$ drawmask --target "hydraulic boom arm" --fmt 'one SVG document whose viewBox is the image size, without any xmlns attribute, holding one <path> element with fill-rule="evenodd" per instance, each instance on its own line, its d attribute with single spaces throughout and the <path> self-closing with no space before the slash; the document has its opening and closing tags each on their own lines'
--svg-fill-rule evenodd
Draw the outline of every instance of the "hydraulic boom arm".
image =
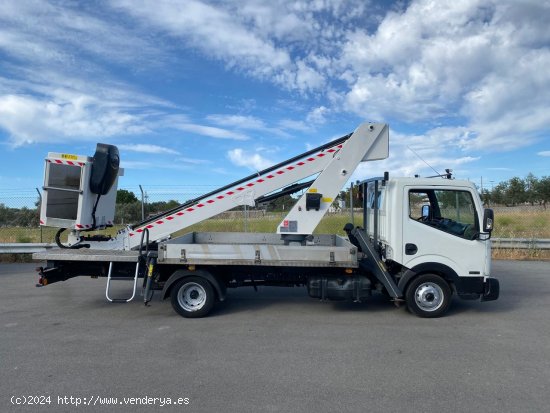
<svg viewBox="0 0 550 413">
<path fill-rule="evenodd" d="M 278 227 L 278 233 L 290 235 L 304 235 L 311 234 L 332 203 L 335 197 L 348 180 L 354 170 L 361 161 L 384 159 L 388 156 L 388 125 L 363 123 L 351 134 L 343 137 L 212 192 L 138 224 L 126 228 L 120 231 L 115 239 L 108 242 L 92 242 L 91 248 L 129 250 L 137 248 L 140 244 L 143 232 L 147 230 L 149 243 L 165 239 L 175 232 L 241 205 L 254 206 L 257 199 L 318 173 L 318 175 L 307 192 L 303 195 Z M 78 243 L 78 233 L 73 232 L 72 237 L 72 244 Z"/>
</svg>

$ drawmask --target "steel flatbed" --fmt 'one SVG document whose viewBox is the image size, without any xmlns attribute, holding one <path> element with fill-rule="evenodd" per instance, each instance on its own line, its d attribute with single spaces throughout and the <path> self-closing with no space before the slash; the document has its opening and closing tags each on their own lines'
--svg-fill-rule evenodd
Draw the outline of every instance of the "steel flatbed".
<svg viewBox="0 0 550 413">
<path fill-rule="evenodd" d="M 139 256 L 139 251 L 102 250 L 96 249 L 83 249 L 53 249 L 43 252 L 38 252 L 33 254 L 33 259 L 37 260 L 56 261 L 108 262 L 131 262 L 136 263 Z"/>
<path fill-rule="evenodd" d="M 172 240 L 160 243 L 157 264 L 219 265 L 275 266 L 306 267 L 339 267 L 358 268 L 357 248 L 344 238 L 336 235 L 314 235 L 303 243 L 285 242 L 279 234 L 265 233 L 227 233 L 205 232 L 192 232 Z"/>
</svg>

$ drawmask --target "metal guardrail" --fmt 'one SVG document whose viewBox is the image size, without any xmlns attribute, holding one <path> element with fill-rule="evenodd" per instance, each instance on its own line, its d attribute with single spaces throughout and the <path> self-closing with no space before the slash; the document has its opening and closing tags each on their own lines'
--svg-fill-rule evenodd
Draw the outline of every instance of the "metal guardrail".
<svg viewBox="0 0 550 413">
<path fill-rule="evenodd" d="M 550 249 L 550 239 L 536 239 L 514 238 L 493 238 L 492 241 L 492 249 L 525 249 L 546 250 Z"/>
<path fill-rule="evenodd" d="M 514 238 L 492 238 L 492 249 L 525 249 L 548 250 L 550 249 L 550 239 L 536 239 Z M 38 252 L 44 252 L 53 248 L 58 248 L 55 243 L 0 243 L 0 254 L 28 254 Z"/>
<path fill-rule="evenodd" d="M 44 252 L 53 248 L 58 248 L 56 244 L 52 243 L 0 243 L 0 254 L 27 254 L 38 252 Z"/>
</svg>

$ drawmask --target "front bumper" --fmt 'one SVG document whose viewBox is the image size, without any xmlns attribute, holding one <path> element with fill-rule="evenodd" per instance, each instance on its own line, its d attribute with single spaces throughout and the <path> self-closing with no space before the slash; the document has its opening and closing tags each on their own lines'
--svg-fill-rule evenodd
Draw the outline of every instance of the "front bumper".
<svg viewBox="0 0 550 413">
<path fill-rule="evenodd" d="M 481 301 L 490 301 L 498 299 L 499 295 L 500 288 L 499 284 L 499 280 L 495 278 L 487 277 L 484 283 L 484 291 L 481 297 Z"/>
<path fill-rule="evenodd" d="M 457 294 L 461 299 L 470 300 L 490 301 L 498 299 L 499 295 L 499 282 L 497 278 L 478 276 L 480 277 L 458 277 L 455 281 L 455 285 Z"/>
</svg>

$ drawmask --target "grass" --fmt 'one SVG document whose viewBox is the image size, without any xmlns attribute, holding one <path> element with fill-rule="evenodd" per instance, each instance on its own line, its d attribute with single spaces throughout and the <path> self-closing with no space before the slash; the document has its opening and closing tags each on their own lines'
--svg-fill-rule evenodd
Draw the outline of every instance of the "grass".
<svg viewBox="0 0 550 413">
<path fill-rule="evenodd" d="M 545 211 L 499 212 L 495 213 L 495 229 L 492 237 L 499 238 L 512 238 L 545 239 L 550 238 L 550 209 Z M 263 232 L 272 233 L 276 231 L 278 225 L 283 218 L 283 214 L 272 214 L 259 218 L 250 218 L 245 222 L 244 218 L 230 219 L 213 218 L 176 232 L 173 238 L 191 231 L 204 232 Z M 14 227 L 10 228 L 0 228 L 0 243 L 37 243 L 42 242 L 49 243 L 54 242 L 54 236 L 58 229 L 45 227 L 41 228 L 27 228 Z M 533 249 L 525 250 L 521 249 L 495 249 L 492 256 L 497 259 L 550 259 L 550 251 L 537 250 Z M 344 235 L 343 226 L 351 220 L 348 214 L 326 215 L 314 232 Z M 122 226 L 115 226 L 99 233 L 114 236 Z M 355 224 L 360 225 L 362 218 L 361 214 L 355 214 Z M 66 240 L 66 233 L 62 240 Z"/>
<path fill-rule="evenodd" d="M 546 239 L 550 238 L 550 209 L 543 211 L 531 211 L 527 210 L 520 212 L 500 212 L 495 213 L 495 229 L 493 233 L 493 237 L 498 238 L 517 238 L 540 239 Z"/>
<path fill-rule="evenodd" d="M 530 249 L 493 249 L 491 254 L 493 259 L 504 260 L 545 260 L 543 261 L 550 260 L 550 250 Z"/>
<path fill-rule="evenodd" d="M 211 219 L 184 229 L 175 233 L 174 237 L 190 232 L 239 232 L 270 233 L 276 232 L 277 228 L 284 216 L 282 215 L 272 215 L 260 218 L 251 218 L 246 221 L 242 218 L 236 219 Z M 345 235 L 343 228 L 346 223 L 350 222 L 350 215 L 329 215 L 322 220 L 314 231 L 315 234 L 332 234 Z"/>
<path fill-rule="evenodd" d="M 545 239 L 550 238 L 550 210 L 544 211 L 517 213 L 495 213 L 495 229 L 492 234 L 494 238 L 514 238 Z M 211 232 L 275 232 L 284 215 L 281 214 L 271 214 L 261 218 L 249 218 L 246 223 L 243 218 L 233 219 L 225 219 L 213 218 L 176 232 L 174 236 L 194 231 Z M 57 229 L 48 227 L 36 228 L 5 227 L 0 229 L 0 243 L 15 243 L 19 242 L 26 243 L 53 242 Z M 351 221 L 349 215 L 345 214 L 326 215 L 316 229 L 314 233 L 331 233 L 344 235 L 343 228 L 346 223 Z M 114 236 L 122 226 L 116 226 L 100 232 L 104 234 Z M 355 214 L 355 224 L 360 225 L 363 217 L 359 214 Z M 95 233 L 91 231 L 90 235 Z"/>
</svg>

